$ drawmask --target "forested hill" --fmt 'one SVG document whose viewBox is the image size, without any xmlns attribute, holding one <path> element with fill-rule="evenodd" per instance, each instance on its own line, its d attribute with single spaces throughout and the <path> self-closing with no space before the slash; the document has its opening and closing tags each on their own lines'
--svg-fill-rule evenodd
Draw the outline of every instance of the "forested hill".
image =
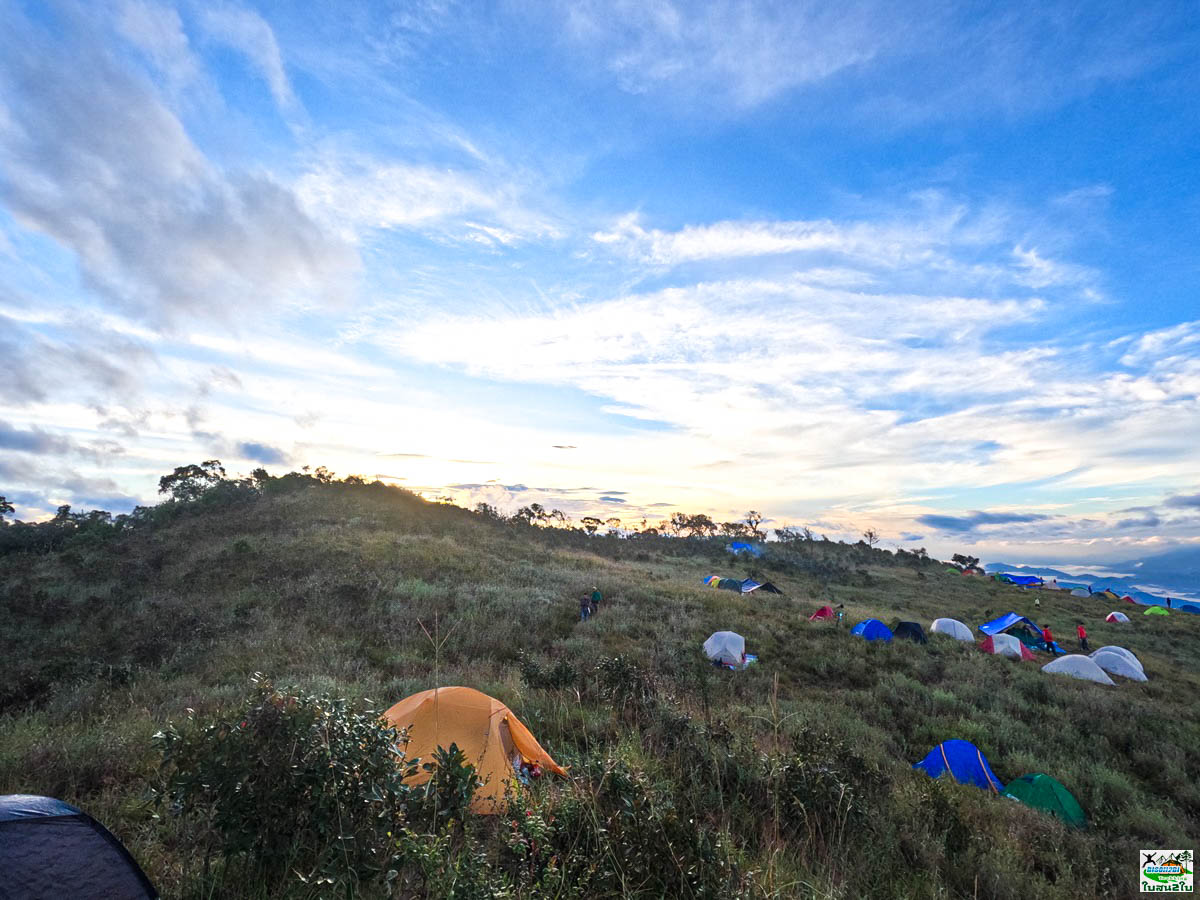
<svg viewBox="0 0 1200 900">
<path fill-rule="evenodd" d="M 986 579 L 955 576 L 930 559 L 789 533 L 760 559 L 732 558 L 723 537 L 606 534 L 607 530 L 541 527 L 537 510 L 513 519 L 431 503 L 396 488 L 303 473 L 236 480 L 183 468 L 166 486 L 173 499 L 122 519 L 65 512 L 54 526 L 0 526 L 0 792 L 55 795 L 87 810 L 122 838 L 164 896 L 725 897 L 1125 897 L 1135 892 L 1139 848 L 1196 846 L 1200 837 L 1199 618 L 1177 614 L 1110 626 L 1099 603 L 1046 593 L 1035 614 L 1029 593 Z M 506 703 L 570 775 L 541 778 L 500 816 L 469 815 L 470 780 L 455 760 L 444 760 L 434 794 L 407 788 L 370 712 L 436 685 L 472 686 Z M 865 642 L 847 627 L 867 617 L 920 622 L 947 615 L 974 626 L 1009 610 L 1036 616 L 1065 638 L 1085 621 L 1094 648 L 1115 642 L 1138 654 L 1150 681 L 1106 686 L 1043 674 L 1039 665 L 983 654 L 973 645 L 934 635 L 928 644 Z M 1003 782 L 1034 771 L 1052 774 L 1076 796 L 1090 820 L 1087 830 L 1070 830 L 1042 811 L 911 769 L 937 743 L 954 737 L 975 742 Z M 717 630 L 738 631 L 759 661 L 739 673 L 712 667 L 699 652 L 703 640 Z M 701 585 L 708 574 L 773 582 L 783 595 L 715 590 Z M 591 620 L 579 622 L 579 598 L 597 586 L 605 597 Z M 844 626 L 807 619 L 824 603 L 845 606 Z"/>
</svg>

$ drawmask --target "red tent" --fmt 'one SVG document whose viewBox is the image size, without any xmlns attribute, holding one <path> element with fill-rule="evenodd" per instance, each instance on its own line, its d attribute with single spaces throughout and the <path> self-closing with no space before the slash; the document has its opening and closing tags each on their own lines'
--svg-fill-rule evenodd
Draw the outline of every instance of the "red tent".
<svg viewBox="0 0 1200 900">
<path fill-rule="evenodd" d="M 1014 657 L 1014 653 L 1019 650 L 1021 661 L 1032 661 L 1036 659 L 1031 651 L 1020 641 L 1006 634 L 1000 634 L 1000 639 L 1012 638 L 1004 641 L 1004 649 L 998 650 L 995 643 L 995 636 L 989 636 L 979 644 L 980 649 L 987 653 L 994 654 L 998 653 Z"/>
<path fill-rule="evenodd" d="M 810 622 L 811 621 L 834 619 L 835 615 L 833 609 L 827 605 L 822 607 L 809 617 Z"/>
<path fill-rule="evenodd" d="M 1135 604 L 1138 602 L 1129 595 L 1125 595 L 1125 596 L 1121 598 L 1123 601 Z"/>
</svg>

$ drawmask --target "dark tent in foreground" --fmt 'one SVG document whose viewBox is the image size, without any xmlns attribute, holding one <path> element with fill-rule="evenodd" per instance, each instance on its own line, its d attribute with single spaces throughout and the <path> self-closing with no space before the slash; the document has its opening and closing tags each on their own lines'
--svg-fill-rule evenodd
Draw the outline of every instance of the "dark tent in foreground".
<svg viewBox="0 0 1200 900">
<path fill-rule="evenodd" d="M 959 783 L 971 785 L 1000 794 L 1003 786 L 991 770 L 986 759 L 975 745 L 966 740 L 954 739 L 943 742 L 936 747 L 920 762 L 913 767 L 922 770 L 935 779 L 948 772 Z"/>
<path fill-rule="evenodd" d="M 1004 791 L 1004 796 L 1020 801 L 1031 807 L 1045 811 L 1057 817 L 1071 827 L 1082 828 L 1086 827 L 1087 822 L 1085 814 L 1074 796 L 1060 783 L 1050 776 L 1043 773 L 1035 773 L 1021 776 L 1008 784 Z"/>
<path fill-rule="evenodd" d="M 23 900 L 50 900 L 54 898 L 103 898 L 107 900 L 141 900 L 157 898 L 158 894 L 136 862 L 117 838 L 87 814 L 61 800 L 33 795 L 10 795 L 0 797 L 0 897 L 11 897 Z"/>
<path fill-rule="evenodd" d="M 876 619 L 867 619 L 854 626 L 851 633 L 855 635 L 860 636 L 869 641 L 882 641 L 886 643 L 892 641 L 893 635 L 884 623 Z"/>
<path fill-rule="evenodd" d="M 901 621 L 893 628 L 893 635 L 897 638 L 904 638 L 924 645 L 928 640 L 920 624 L 913 622 L 905 621 Z"/>
</svg>

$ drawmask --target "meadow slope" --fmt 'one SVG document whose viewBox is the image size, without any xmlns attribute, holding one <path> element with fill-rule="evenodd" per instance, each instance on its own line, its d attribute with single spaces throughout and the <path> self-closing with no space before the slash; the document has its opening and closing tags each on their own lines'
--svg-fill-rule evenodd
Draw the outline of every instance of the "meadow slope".
<svg viewBox="0 0 1200 900">
<path fill-rule="evenodd" d="M 798 543 L 775 562 L 733 562 L 719 542 L 593 537 L 502 523 L 386 489 L 336 484 L 312 486 L 239 504 L 177 511 L 130 533 L 53 552 L 0 556 L 0 791 L 59 796 L 88 810 L 120 836 L 166 896 L 326 896 L 320 885 L 230 877 L 228 866 L 202 864 L 199 828 L 152 801 L 160 762 L 151 737 L 168 722 L 231 708 L 246 696 L 255 671 L 295 690 L 325 693 L 379 709 L 434 684 L 472 686 L 504 700 L 573 777 L 539 785 L 530 803 L 551 829 L 547 858 L 512 857 L 502 816 L 471 822 L 437 851 L 483 873 L 478 882 L 397 879 L 394 893 L 499 896 L 1127 897 L 1136 891 L 1137 849 L 1200 844 L 1200 618 L 1180 614 L 1108 626 L 1100 601 L 1046 596 L 1036 617 L 1066 639 L 1085 620 L 1094 646 L 1119 643 L 1139 655 L 1150 681 L 1106 687 L 1043 674 L 1037 665 L 988 656 L 950 639 L 876 646 L 806 617 L 823 602 L 845 603 L 848 625 L 868 616 L 921 622 L 948 615 L 974 626 L 1009 610 L 1035 615 L 1030 594 L 989 580 L 945 575 L 941 566 L 898 565 L 891 553 L 819 541 Z M 1075 794 L 1091 820 L 1087 831 L 1069 831 L 1047 815 L 972 788 L 932 781 L 910 765 L 950 737 L 975 741 L 1003 781 L 1032 771 L 1052 774 Z M 699 656 L 703 638 L 721 628 L 741 632 L 760 662 L 741 674 L 715 670 Z M 768 576 L 786 595 L 745 597 L 700 586 L 706 574 Z M 577 597 L 596 584 L 608 598 L 594 620 L 579 624 Z M 366 896 L 387 896 L 386 884 L 361 886 Z M 436 659 L 426 629 L 443 640 Z"/>
</svg>

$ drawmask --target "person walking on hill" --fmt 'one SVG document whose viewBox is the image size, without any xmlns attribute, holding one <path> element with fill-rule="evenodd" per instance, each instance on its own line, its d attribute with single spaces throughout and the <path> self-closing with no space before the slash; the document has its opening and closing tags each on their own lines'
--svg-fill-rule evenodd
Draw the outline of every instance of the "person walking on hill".
<svg viewBox="0 0 1200 900">
<path fill-rule="evenodd" d="M 1046 647 L 1047 652 L 1053 653 L 1053 636 L 1047 624 L 1047 626 L 1042 627 L 1042 638 Z"/>
<path fill-rule="evenodd" d="M 585 595 L 580 598 L 580 621 L 583 622 L 587 621 L 591 614 L 592 610 L 590 601 L 588 597 Z"/>
<path fill-rule="evenodd" d="M 602 601 L 603 597 L 598 588 L 594 586 L 591 596 L 591 604 L 593 613 L 597 612 Z"/>
<path fill-rule="evenodd" d="M 1087 635 L 1086 631 L 1082 623 L 1077 624 L 1077 634 L 1081 651 L 1086 653 L 1089 649 Z"/>
</svg>

